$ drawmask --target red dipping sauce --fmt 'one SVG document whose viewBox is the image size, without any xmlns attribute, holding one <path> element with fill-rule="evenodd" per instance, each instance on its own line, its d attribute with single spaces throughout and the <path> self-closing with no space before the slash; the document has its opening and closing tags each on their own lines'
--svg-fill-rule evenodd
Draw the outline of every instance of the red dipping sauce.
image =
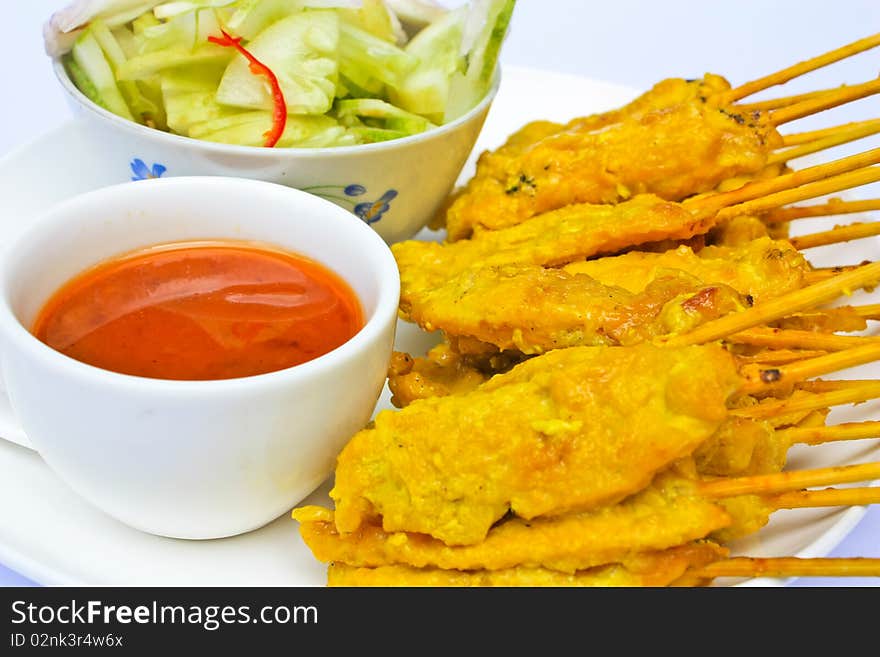
<svg viewBox="0 0 880 657">
<path fill-rule="evenodd" d="M 48 346 L 79 361 L 111 371 L 150 378 L 180 380 L 212 380 L 238 378 L 282 370 L 314 359 L 349 341 L 364 325 L 363 313 L 357 297 L 347 283 L 329 269 L 305 257 L 262 245 L 234 242 L 185 242 L 154 247 L 115 258 L 78 275 L 57 291 L 40 312 L 31 332 Z"/>
</svg>

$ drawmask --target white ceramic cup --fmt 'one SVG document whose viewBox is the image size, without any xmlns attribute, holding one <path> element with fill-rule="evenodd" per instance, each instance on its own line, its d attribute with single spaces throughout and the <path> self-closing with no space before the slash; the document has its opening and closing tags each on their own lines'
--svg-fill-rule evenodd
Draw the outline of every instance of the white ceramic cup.
<svg viewBox="0 0 880 657">
<path fill-rule="evenodd" d="M 374 231 L 338 206 L 306 193 L 265 182 L 208 177 L 167 179 L 124 184 L 81 195 L 56 206 L 28 228 L 6 252 L 0 277 L 0 350 L 3 377 L 13 408 L 31 444 L 59 476 L 87 500 L 124 523 L 150 533 L 179 538 L 218 538 L 256 529 L 289 510 L 331 474 L 339 450 L 369 419 L 384 383 L 395 331 L 399 289 L 398 270 L 388 248 Z M 252 240 L 276 245 L 322 262 L 349 282 L 364 307 L 365 327 L 348 342 L 315 360 L 282 371 L 239 379 L 195 382 L 150 379 L 114 373 L 76 361 L 46 346 L 28 331 L 41 307 L 62 284 L 88 267 L 128 251 L 162 243 L 207 239 Z"/>
<path fill-rule="evenodd" d="M 117 167 L 120 183 L 131 178 L 185 176 L 228 176 L 258 179 L 298 188 L 323 197 L 347 209 L 374 228 L 388 243 L 410 238 L 426 225 L 447 199 L 478 137 L 500 84 L 500 69 L 487 96 L 473 109 L 450 123 L 413 136 L 379 143 L 335 148 L 256 148 L 201 141 L 156 130 L 122 118 L 98 106 L 82 94 L 70 79 L 61 60 L 54 60 L 54 70 L 74 113 L 84 121 L 83 125 L 106 161 Z"/>
</svg>

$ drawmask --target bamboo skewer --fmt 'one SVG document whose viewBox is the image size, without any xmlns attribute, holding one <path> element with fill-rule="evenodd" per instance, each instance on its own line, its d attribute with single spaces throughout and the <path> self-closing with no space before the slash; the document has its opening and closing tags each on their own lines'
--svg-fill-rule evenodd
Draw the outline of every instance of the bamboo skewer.
<svg viewBox="0 0 880 657">
<path fill-rule="evenodd" d="M 706 480 L 699 483 L 699 493 L 707 497 L 719 499 L 744 495 L 768 495 L 799 490 L 811 487 L 868 481 L 880 478 L 880 461 L 870 463 L 805 470 L 799 470 L 762 475 Z"/>
<path fill-rule="evenodd" d="M 841 294 L 880 282 L 880 263 L 873 263 L 826 280 L 780 296 L 741 312 L 730 314 L 704 324 L 689 333 L 666 338 L 664 342 L 670 346 L 682 346 L 712 342 L 756 326 L 762 325 L 806 309 L 812 308 L 837 299 Z"/>
<path fill-rule="evenodd" d="M 841 127 L 835 132 L 823 138 L 797 145 L 790 148 L 772 153 L 767 160 L 768 165 L 785 162 L 854 141 L 880 132 L 880 119 L 876 119 L 854 124 L 850 128 Z"/>
<path fill-rule="evenodd" d="M 813 248 L 880 235 L 880 221 L 867 223 L 856 223 L 836 227 L 826 231 L 790 238 L 791 244 L 798 250 Z"/>
<path fill-rule="evenodd" d="M 781 85 L 791 80 L 810 72 L 871 49 L 880 45 L 880 34 L 874 34 L 818 56 L 798 63 L 755 80 L 743 84 L 720 95 L 720 103 L 728 104 L 774 86 Z"/>
<path fill-rule="evenodd" d="M 739 216 L 750 215 L 760 215 L 767 211 L 792 203 L 798 202 L 880 181 L 880 167 L 874 166 L 869 166 L 860 169 L 820 179 L 808 184 L 793 186 L 765 196 L 721 209 L 717 214 L 716 221 L 721 221 Z M 805 169 L 788 175 L 795 176 L 806 171 Z M 752 183 L 756 185 L 761 183 Z"/>
<path fill-rule="evenodd" d="M 699 485 L 700 493 L 708 497 L 724 498 L 758 494 L 763 495 L 768 506 L 774 510 L 793 509 L 862 506 L 880 503 L 880 487 L 831 488 L 820 490 L 799 490 L 810 486 L 823 485 L 827 483 L 845 483 L 868 480 L 880 476 L 880 462 L 856 465 L 788 472 L 728 479 L 707 480 Z M 796 557 L 766 558 L 734 557 L 691 569 L 685 574 L 690 579 L 713 579 L 717 577 L 746 577 L 843 576 L 880 577 L 880 559 L 862 558 L 805 559 Z"/>
<path fill-rule="evenodd" d="M 858 488 L 831 488 L 823 490 L 816 490 L 796 491 L 784 493 L 771 497 L 767 500 L 774 509 L 789 509 L 849 506 L 863 506 L 875 504 L 880 504 L 880 487 L 860 487 Z"/>
<path fill-rule="evenodd" d="M 880 320 L 880 303 L 861 306 L 842 306 L 828 309 L 794 313 L 783 318 L 782 322 L 794 322 L 805 327 L 809 330 L 813 330 L 817 327 L 833 326 L 835 328 L 829 330 L 849 332 L 863 330 L 868 327 L 868 322 Z M 830 276 L 825 276 L 824 271 L 819 281 L 811 281 L 811 284 L 823 280 L 827 280 Z M 855 270 L 848 267 L 843 267 L 840 272 Z"/>
<path fill-rule="evenodd" d="M 874 320 L 880 320 L 880 304 L 872 304 L 868 305 L 853 307 L 857 314 L 865 319 Z"/>
<path fill-rule="evenodd" d="M 736 357 L 739 362 L 744 364 L 755 363 L 766 365 L 781 365 L 793 362 L 825 355 L 827 351 L 809 350 L 772 349 L 750 356 L 737 355 Z"/>
<path fill-rule="evenodd" d="M 688 570 L 686 576 L 695 578 L 712 579 L 720 577 L 759 577 L 784 578 L 804 576 L 823 577 L 880 577 L 880 559 L 862 558 L 817 558 L 809 559 L 792 557 L 768 558 L 736 557 L 715 562 L 701 567 Z"/>
<path fill-rule="evenodd" d="M 826 139 L 842 132 L 852 130 L 877 123 L 880 119 L 870 119 L 868 120 L 853 122 L 821 129 L 783 135 L 783 147 L 791 147 Z M 828 92 L 830 90 L 824 90 L 820 92 L 813 92 L 809 94 L 803 94 L 801 99 L 806 100 L 810 97 L 817 97 Z"/>
<path fill-rule="evenodd" d="M 880 147 L 820 165 L 803 169 L 769 179 L 755 181 L 733 190 L 684 201 L 683 205 L 696 214 L 712 215 L 723 209 L 735 206 L 780 192 L 787 191 L 812 183 L 820 182 L 839 175 L 864 169 L 880 162 Z M 769 206 L 764 209 L 771 209 L 786 204 L 781 202 L 778 206 Z"/>
<path fill-rule="evenodd" d="M 770 386 L 783 386 L 875 361 L 880 359 L 880 340 L 875 342 L 825 355 L 772 368 L 750 365 L 742 369 L 741 373 L 746 382 L 741 391 L 748 393 L 760 392 Z"/>
<path fill-rule="evenodd" d="M 851 265 L 849 266 L 840 266 L 825 268 L 818 268 L 808 272 L 804 276 L 804 280 L 807 285 L 809 285 L 823 281 L 841 273 L 857 269 L 860 265 Z M 865 264 L 871 264 L 866 262 Z"/>
<path fill-rule="evenodd" d="M 839 424 L 834 426 L 796 427 L 777 430 L 775 435 L 791 444 L 819 445 L 834 442 L 880 438 L 880 421 L 867 421 L 863 422 Z"/>
<path fill-rule="evenodd" d="M 880 78 L 860 84 L 842 87 L 828 94 L 770 112 L 770 123 L 777 127 L 790 122 L 863 98 L 880 93 Z"/>
<path fill-rule="evenodd" d="M 805 218 L 824 217 L 880 210 L 880 199 L 849 201 L 844 201 L 836 197 L 823 204 L 775 209 L 762 216 L 762 220 L 766 223 L 786 223 L 790 221 Z"/>
<path fill-rule="evenodd" d="M 880 344 L 880 337 L 848 336 L 801 330 L 756 327 L 730 336 L 725 340 L 729 342 L 772 348 L 789 348 L 828 351 L 841 351 L 868 344 Z"/>
<path fill-rule="evenodd" d="M 783 415 L 790 413 L 813 411 L 846 404 L 855 404 L 874 399 L 880 398 L 880 382 L 864 381 L 858 385 L 854 385 L 794 398 L 778 399 L 771 399 L 749 407 L 730 409 L 729 416 L 760 419 Z"/>
<path fill-rule="evenodd" d="M 735 107 L 738 112 L 764 112 L 782 108 L 804 101 L 820 97 L 832 92 L 839 88 L 824 89 L 798 94 L 759 101 L 744 103 L 737 103 Z"/>
<path fill-rule="evenodd" d="M 797 386 L 798 389 L 803 391 L 817 394 L 856 389 L 860 389 L 867 385 L 876 383 L 880 383 L 880 381 L 864 380 L 812 380 L 800 382 Z"/>
<path fill-rule="evenodd" d="M 880 359 L 880 342 L 876 341 L 870 343 L 812 359 L 795 363 L 779 368 L 780 377 L 779 381 L 795 382 L 839 371 L 872 362 Z"/>
</svg>

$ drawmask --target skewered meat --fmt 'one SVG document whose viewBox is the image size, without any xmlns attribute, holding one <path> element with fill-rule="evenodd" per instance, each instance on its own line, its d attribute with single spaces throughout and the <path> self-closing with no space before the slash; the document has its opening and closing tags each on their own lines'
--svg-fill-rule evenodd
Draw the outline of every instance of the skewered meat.
<svg viewBox="0 0 880 657">
<path fill-rule="evenodd" d="M 492 525 L 510 511 L 524 518 L 581 511 L 616 502 L 645 487 L 659 470 L 693 451 L 716 431 L 727 415 L 726 401 L 740 383 L 732 357 L 720 347 L 706 346 L 672 349 L 642 345 L 625 349 L 584 347 L 556 351 L 525 362 L 468 394 L 419 401 L 398 412 L 379 413 L 374 426 L 357 434 L 339 456 L 332 497 L 336 503 L 336 526 L 343 535 L 380 516 L 384 530 L 426 533 L 454 546 L 481 542 Z"/>
<path fill-rule="evenodd" d="M 656 553 L 634 554 L 623 563 L 568 574 L 540 568 L 514 568 L 496 571 L 462 571 L 431 568 L 418 569 L 406 566 L 390 566 L 375 568 L 355 568 L 342 563 L 334 564 L 328 569 L 328 585 L 333 586 L 427 586 L 431 587 L 450 586 L 588 586 L 603 587 L 666 586 L 674 583 L 690 569 L 708 565 L 726 556 L 728 550 L 710 542 L 701 542 Z"/>
<path fill-rule="evenodd" d="M 766 112 L 744 112 L 715 103 L 718 92 L 731 88 L 719 76 L 709 76 L 703 80 L 690 82 L 678 79 L 664 80 L 643 98 L 617 112 L 576 120 L 559 130 L 535 140 L 519 135 L 496 156 L 488 154 L 480 158 L 476 175 L 448 209 L 446 225 L 450 241 L 468 237 L 476 227 L 498 230 L 551 210 L 578 203 L 615 203 L 646 192 L 670 200 L 681 200 L 696 193 L 710 191 L 727 178 L 758 172 L 767 164 L 768 155 L 784 143 Z M 545 124 L 526 133 L 544 132 Z"/>
</svg>

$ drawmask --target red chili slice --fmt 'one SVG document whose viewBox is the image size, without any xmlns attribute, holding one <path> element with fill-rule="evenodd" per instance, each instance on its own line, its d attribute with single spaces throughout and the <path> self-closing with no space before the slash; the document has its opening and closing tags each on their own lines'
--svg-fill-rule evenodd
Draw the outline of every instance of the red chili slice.
<svg viewBox="0 0 880 657">
<path fill-rule="evenodd" d="M 285 131 L 287 120 L 287 106 L 282 89 L 274 72 L 267 66 L 261 62 L 241 44 L 242 37 L 233 37 L 224 30 L 221 30 L 223 37 L 208 36 L 208 41 L 223 47 L 233 47 L 248 60 L 250 71 L 255 75 L 261 75 L 268 79 L 271 88 L 274 106 L 272 128 L 265 133 L 266 140 L 264 147 L 271 148 L 276 145 Z"/>
</svg>

